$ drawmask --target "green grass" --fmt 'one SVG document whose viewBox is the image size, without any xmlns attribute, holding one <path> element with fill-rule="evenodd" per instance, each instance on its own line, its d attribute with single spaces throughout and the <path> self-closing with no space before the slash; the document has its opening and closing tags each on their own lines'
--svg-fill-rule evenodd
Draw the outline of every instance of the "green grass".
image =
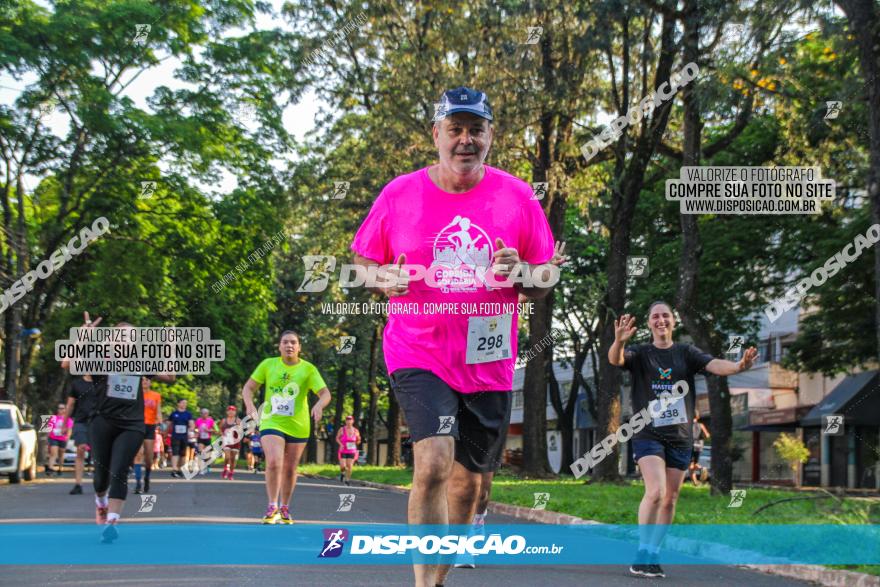
<svg viewBox="0 0 880 587">
<path fill-rule="evenodd" d="M 353 479 L 357 479 L 392 485 L 403 487 L 409 489 L 412 481 L 412 470 L 400 467 L 355 466 L 352 475 Z M 315 475 L 333 478 L 338 477 L 340 470 L 338 465 L 331 465 L 301 464 L 298 468 L 298 472 L 311 475 Z"/>
<path fill-rule="evenodd" d="M 708 486 L 694 487 L 688 482 L 682 488 L 675 519 L 677 524 L 817 524 L 828 523 L 859 524 L 880 524 L 880 498 L 826 498 L 818 500 L 801 500 L 782 503 L 773 506 L 756 515 L 753 513 L 762 506 L 777 500 L 805 496 L 788 491 L 768 489 L 748 489 L 742 507 L 729 509 L 730 497 L 711 495 Z M 627 481 L 621 484 L 585 483 L 575 479 L 537 480 L 525 479 L 503 473 L 496 476 L 492 488 L 492 500 L 529 508 L 534 505 L 534 493 L 549 493 L 549 501 L 545 509 L 606 523 L 621 524 L 636 524 L 638 507 L 644 491 L 642 481 Z M 353 478 L 410 488 L 413 472 L 407 468 L 359 466 L 354 468 Z M 301 465 L 299 470 L 304 473 L 330 477 L 338 476 L 339 468 L 331 465 Z"/>
<path fill-rule="evenodd" d="M 708 486 L 694 487 L 688 483 L 682 487 L 675 518 L 675 524 L 880 524 L 880 498 L 836 498 L 828 496 L 818 500 L 801 500 L 779 503 L 755 515 L 755 511 L 766 504 L 787 498 L 825 495 L 819 492 L 804 494 L 772 489 L 748 489 L 741 508 L 729 508 L 730 497 L 711 495 Z M 491 500 L 531 508 L 534 504 L 534 493 L 549 493 L 550 497 L 546 510 L 570 514 L 583 518 L 611 524 L 637 524 L 637 509 L 645 488 L 641 481 L 627 481 L 620 484 L 591 483 L 565 478 L 553 480 L 537 480 L 521 478 L 502 471 L 494 477 Z M 352 478 L 410 488 L 413 470 L 400 467 L 355 466 Z M 299 467 L 301 473 L 335 478 L 339 471 L 338 466 L 306 464 Z M 880 565 L 829 565 L 830 568 L 843 569 L 880 576 Z"/>
</svg>

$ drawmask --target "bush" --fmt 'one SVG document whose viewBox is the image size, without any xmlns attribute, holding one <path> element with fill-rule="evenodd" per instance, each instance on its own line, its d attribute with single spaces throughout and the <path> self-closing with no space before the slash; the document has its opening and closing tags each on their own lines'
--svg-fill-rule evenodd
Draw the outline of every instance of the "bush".
<svg viewBox="0 0 880 587">
<path fill-rule="evenodd" d="M 796 436 L 784 433 L 775 440 L 773 445 L 780 457 L 789 463 L 793 473 L 795 484 L 799 486 L 797 475 L 798 463 L 806 463 L 810 456 L 810 452 L 801 439 Z"/>
</svg>

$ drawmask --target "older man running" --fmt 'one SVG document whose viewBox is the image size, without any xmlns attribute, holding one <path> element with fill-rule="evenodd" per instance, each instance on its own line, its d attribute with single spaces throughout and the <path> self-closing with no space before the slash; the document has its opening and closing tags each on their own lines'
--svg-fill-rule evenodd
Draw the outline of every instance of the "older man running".
<svg viewBox="0 0 880 587">
<path fill-rule="evenodd" d="M 414 478 L 408 506 L 408 521 L 412 524 L 469 524 L 474 516 L 484 474 L 498 469 L 510 417 L 512 380 L 517 349 L 517 301 L 519 292 L 533 299 L 547 295 L 554 280 L 553 266 L 531 267 L 526 264 L 545 264 L 554 257 L 554 236 L 529 184 L 505 172 L 484 164 L 493 140 L 492 111 L 485 93 L 461 86 L 443 93 L 433 127 L 433 139 L 439 155 L 439 163 L 393 179 L 382 191 L 351 244 L 358 266 L 386 265 L 387 287 L 370 288 L 390 298 L 388 321 L 384 333 L 383 348 L 395 395 L 403 410 L 414 444 Z M 444 581 L 449 566 L 415 565 L 416 585 L 432 587 Z M 409 269 L 426 268 L 422 276 L 409 279 Z M 434 307 L 454 310 L 442 315 L 431 312 Z M 531 274 L 535 282 L 521 278 Z"/>
</svg>

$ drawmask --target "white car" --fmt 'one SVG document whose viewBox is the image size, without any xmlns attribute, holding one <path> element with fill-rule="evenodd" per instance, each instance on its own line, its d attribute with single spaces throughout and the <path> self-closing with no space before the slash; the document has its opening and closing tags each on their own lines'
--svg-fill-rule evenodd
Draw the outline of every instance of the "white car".
<svg viewBox="0 0 880 587">
<path fill-rule="evenodd" d="M 34 426 L 25 422 L 18 408 L 13 403 L 6 400 L 0 400 L 0 475 L 8 475 L 10 483 L 19 483 L 22 477 L 27 481 L 35 480 L 37 471 L 37 434 Z"/>
<path fill-rule="evenodd" d="M 74 441 L 71 437 L 66 444 L 64 453 L 63 458 L 63 465 L 75 466 L 76 452 L 76 446 Z"/>
</svg>

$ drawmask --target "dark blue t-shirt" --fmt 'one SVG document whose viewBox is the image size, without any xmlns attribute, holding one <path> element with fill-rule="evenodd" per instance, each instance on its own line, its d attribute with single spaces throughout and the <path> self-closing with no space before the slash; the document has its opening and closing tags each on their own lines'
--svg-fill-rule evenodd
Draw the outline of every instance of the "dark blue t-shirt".
<svg viewBox="0 0 880 587">
<path fill-rule="evenodd" d="M 193 418 L 192 414 L 187 410 L 182 412 L 178 410 L 174 410 L 169 417 L 172 424 L 172 438 L 187 440 L 188 434 L 189 423 Z"/>
<path fill-rule="evenodd" d="M 696 393 L 694 375 L 702 371 L 713 357 L 693 345 L 677 343 L 666 349 L 661 349 L 650 343 L 626 347 L 623 368 L 632 372 L 632 409 L 635 414 L 671 391 L 677 381 L 684 380 L 688 385 L 688 393 L 677 402 L 671 404 L 642 430 L 634 435 L 634 439 L 652 439 L 676 446 L 691 446 Z"/>
</svg>

